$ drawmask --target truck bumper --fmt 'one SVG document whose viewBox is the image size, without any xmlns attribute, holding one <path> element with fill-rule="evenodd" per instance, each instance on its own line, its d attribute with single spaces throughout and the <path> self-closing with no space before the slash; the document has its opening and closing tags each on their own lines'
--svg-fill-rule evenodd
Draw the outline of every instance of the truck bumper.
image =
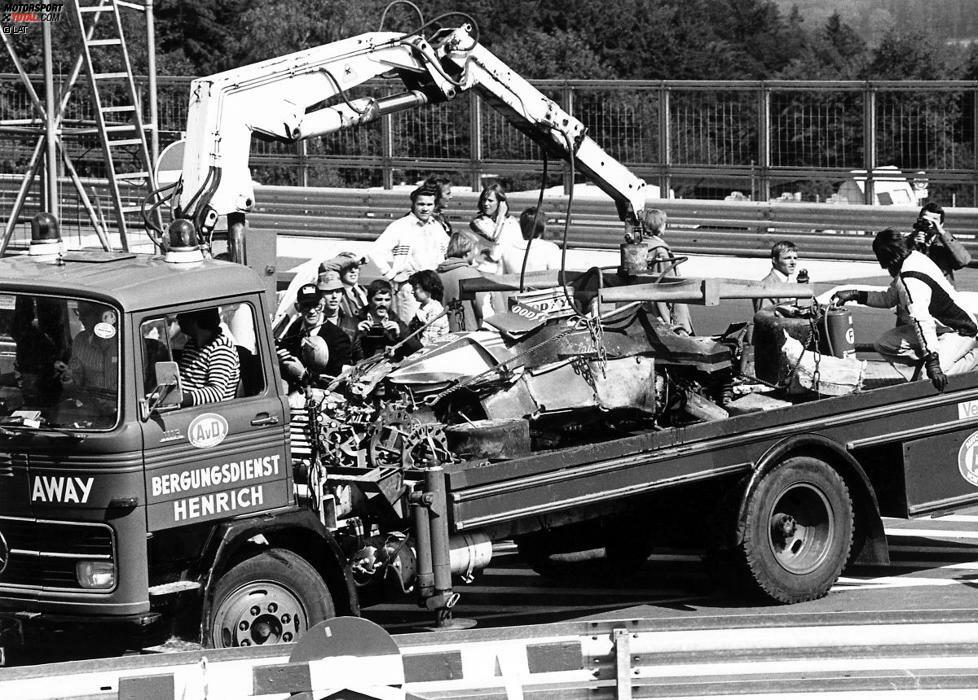
<svg viewBox="0 0 978 700">
<path fill-rule="evenodd" d="M 80 648 L 91 651 L 92 639 L 111 640 L 112 646 L 140 649 L 157 641 L 160 635 L 165 636 L 160 613 L 151 612 L 125 616 L 69 616 L 32 612 L 0 611 L 0 665 L 3 665 L 5 657 L 22 652 L 29 654 L 33 651 L 48 653 Z"/>
</svg>

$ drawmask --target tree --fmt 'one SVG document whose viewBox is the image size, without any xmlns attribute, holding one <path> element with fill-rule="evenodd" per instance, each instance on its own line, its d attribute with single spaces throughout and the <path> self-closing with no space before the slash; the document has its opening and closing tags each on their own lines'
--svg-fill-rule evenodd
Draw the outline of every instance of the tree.
<svg viewBox="0 0 978 700">
<path fill-rule="evenodd" d="M 891 29 L 885 33 L 879 45 L 872 53 L 864 74 L 865 79 L 920 80 L 942 80 L 952 76 L 957 72 L 953 55 L 944 42 L 936 33 L 922 28 Z"/>
<path fill-rule="evenodd" d="M 597 52 L 590 47 L 582 36 L 575 31 L 557 30 L 550 32 L 531 30 L 496 41 L 492 50 L 503 61 L 514 66 L 521 66 L 520 73 L 526 79 L 605 79 L 614 77 L 613 72 Z"/>
<path fill-rule="evenodd" d="M 839 80 L 858 79 L 864 72 L 868 57 L 868 50 L 866 44 L 854 29 L 845 23 L 838 13 L 833 13 L 819 30 L 814 33 L 801 55 L 793 60 L 788 66 L 777 74 L 778 78 L 800 80 Z"/>
</svg>

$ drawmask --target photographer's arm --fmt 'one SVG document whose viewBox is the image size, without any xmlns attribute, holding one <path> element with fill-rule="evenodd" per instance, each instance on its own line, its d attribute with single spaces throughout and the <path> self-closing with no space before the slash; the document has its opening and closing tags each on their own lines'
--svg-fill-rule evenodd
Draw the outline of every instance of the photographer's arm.
<svg viewBox="0 0 978 700">
<path fill-rule="evenodd" d="M 954 264 L 952 269 L 956 270 L 967 266 L 971 261 L 971 255 L 963 245 L 955 239 L 951 233 L 947 231 L 942 227 L 938 227 L 938 235 L 941 241 L 947 249 Z"/>
</svg>

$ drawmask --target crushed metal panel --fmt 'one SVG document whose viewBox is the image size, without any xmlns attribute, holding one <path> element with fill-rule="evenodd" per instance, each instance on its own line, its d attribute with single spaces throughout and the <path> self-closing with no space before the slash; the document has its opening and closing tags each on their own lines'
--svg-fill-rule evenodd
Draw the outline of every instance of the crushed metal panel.
<svg viewBox="0 0 978 700">
<path fill-rule="evenodd" d="M 582 365 L 572 360 L 566 361 L 535 369 L 525 375 L 530 395 L 537 404 L 545 411 L 557 411 L 596 405 L 595 392 L 586 375 L 590 370 L 582 370 Z"/>
<path fill-rule="evenodd" d="M 635 356 L 608 361 L 603 374 L 597 362 L 591 363 L 591 369 L 595 382 L 596 391 L 601 407 L 609 409 L 624 408 L 634 408 L 654 413 L 655 407 L 654 376 L 655 365 L 654 358 L 647 356 Z"/>
<path fill-rule="evenodd" d="M 493 419 L 522 418 L 536 413 L 540 408 L 531 395 L 523 374 L 516 381 L 507 388 L 491 394 L 482 399 L 481 403 L 488 418 Z"/>
</svg>

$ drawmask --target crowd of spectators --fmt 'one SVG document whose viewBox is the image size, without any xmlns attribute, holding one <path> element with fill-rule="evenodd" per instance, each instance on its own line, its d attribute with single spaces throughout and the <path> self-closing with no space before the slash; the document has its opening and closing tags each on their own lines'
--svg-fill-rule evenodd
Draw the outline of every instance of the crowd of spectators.
<svg viewBox="0 0 978 700">
<path fill-rule="evenodd" d="M 346 251 L 328 260 L 302 265 L 284 294 L 273 324 L 278 339 L 281 370 L 293 390 L 299 390 L 313 375 L 338 375 L 347 364 L 380 355 L 397 359 L 435 343 L 450 332 L 479 329 L 484 319 L 508 309 L 510 294 L 478 293 L 471 298 L 462 298 L 460 281 L 488 274 L 515 275 L 561 267 L 561 249 L 545 238 L 547 214 L 532 207 L 515 216 L 510 213 L 505 191 L 497 183 L 484 189 L 467 227 L 455 230 L 446 210 L 452 195 L 451 181 L 433 176 L 410 193 L 410 212 L 390 223 L 371 245 L 366 257 Z M 369 260 L 381 276 L 366 287 L 360 284 L 360 269 Z M 310 337 L 321 338 L 313 347 Z"/>
</svg>

